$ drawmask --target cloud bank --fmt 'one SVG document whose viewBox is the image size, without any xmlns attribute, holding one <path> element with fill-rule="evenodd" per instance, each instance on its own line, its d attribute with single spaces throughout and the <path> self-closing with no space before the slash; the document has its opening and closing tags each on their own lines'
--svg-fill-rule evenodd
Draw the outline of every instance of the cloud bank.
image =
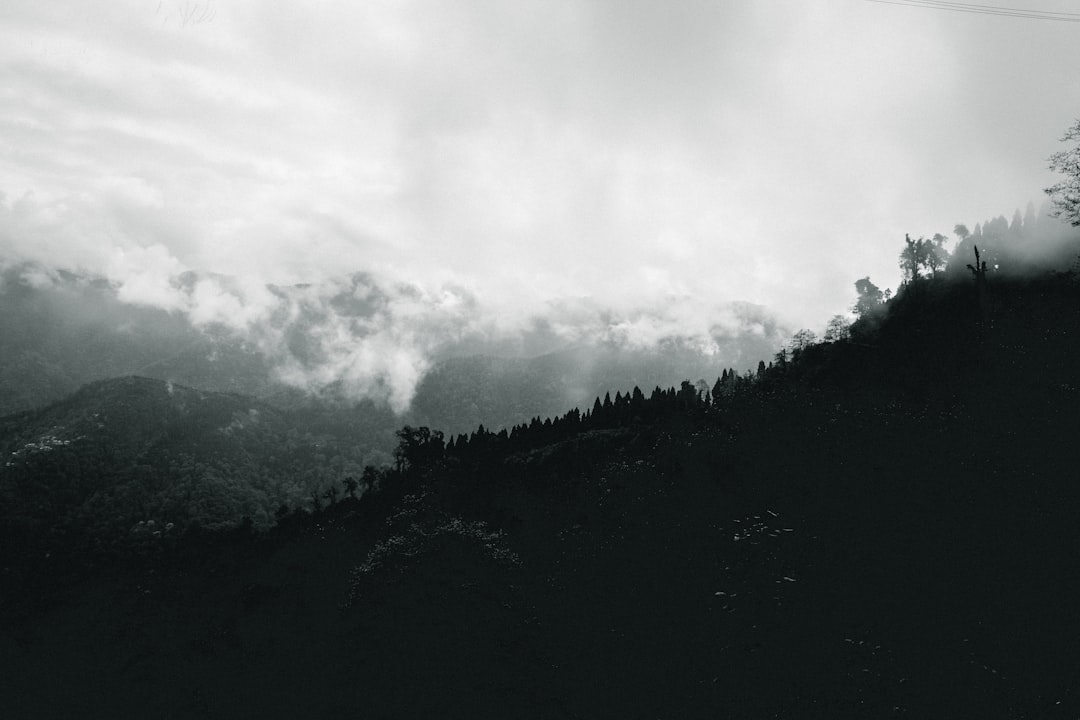
<svg viewBox="0 0 1080 720">
<path fill-rule="evenodd" d="M 869 274 L 884 288 L 899 280 L 895 258 L 905 233 L 926 236 L 1023 206 L 1051 182 L 1045 161 L 1074 117 L 1080 49 L 1071 26 L 852 1 L 657 4 L 647 0 L 563 0 L 450 3 L 419 0 L 269 4 L 252 0 L 123 0 L 102 4 L 7 0 L 0 25 L 0 256 L 110 276 L 125 299 L 189 313 L 195 322 L 258 327 L 283 304 L 303 318 L 314 297 L 267 295 L 266 286 L 323 285 L 362 270 L 394 298 L 378 320 L 352 318 L 312 343 L 329 348 L 349 333 L 365 333 L 368 355 L 323 349 L 327 363 L 354 368 L 352 379 L 394 372 L 403 379 L 422 371 L 424 352 L 474 324 L 441 304 L 446 287 L 482 303 L 481 323 L 510 328 L 549 314 L 557 298 L 586 298 L 618 317 L 587 332 L 658 338 L 676 320 L 700 338 L 732 300 L 767 305 L 791 325 L 815 327 L 852 304 L 854 280 Z M 201 279 L 190 289 L 173 281 L 190 270 Z M 391 288 L 419 287 L 420 301 Z M 232 278 L 224 289 L 204 278 Z"/>
<path fill-rule="evenodd" d="M 408 410 L 422 378 L 438 361 L 477 354 L 525 358 L 571 349 L 621 353 L 674 352 L 680 357 L 710 358 L 719 367 L 758 360 L 744 356 L 748 337 L 755 348 L 778 346 L 788 334 L 764 308 L 741 303 L 703 307 L 699 298 L 677 295 L 644 306 L 607 307 L 590 298 L 570 298 L 546 302 L 532 312 L 511 315 L 459 285 L 424 288 L 416 284 L 388 283 L 366 273 L 354 273 L 313 283 L 286 286 L 264 285 L 255 280 L 177 270 L 176 258 L 119 255 L 114 266 L 123 270 L 129 260 L 140 269 L 121 280 L 66 275 L 39 263 L 0 264 L 3 280 L 43 291 L 76 291 L 61 308 L 78 311 L 70 305 L 80 288 L 93 284 L 127 305 L 157 309 L 176 315 L 217 341 L 224 340 L 264 357 L 276 381 L 312 394 L 385 404 L 399 414 Z M 128 325 L 120 314 L 111 321 Z M 160 250 L 150 249 L 145 254 L 160 255 Z M 0 285 L 0 296 L 10 290 Z"/>
<path fill-rule="evenodd" d="M 398 414 L 407 410 L 424 375 L 440 359 L 482 352 L 504 356 L 528 357 L 572 347 L 606 348 L 617 351 L 650 351 L 674 344 L 683 350 L 716 359 L 718 365 L 737 362 L 731 350 L 745 334 L 779 343 L 785 334 L 766 311 L 741 304 L 703 309 L 694 297 L 671 297 L 664 304 L 620 309 L 600 306 L 586 298 L 549 303 L 536 314 L 517 315 L 513 321 L 464 288 L 446 285 L 428 290 L 413 284 L 383 284 L 369 274 L 359 273 L 300 286 L 260 286 L 223 277 L 186 274 L 172 280 L 164 302 L 160 289 L 122 283 L 116 288 L 119 297 L 164 308 L 179 308 L 197 327 L 229 330 L 232 336 L 252 345 L 271 361 L 277 380 L 315 394 L 332 393 L 349 398 L 385 402 Z"/>
</svg>

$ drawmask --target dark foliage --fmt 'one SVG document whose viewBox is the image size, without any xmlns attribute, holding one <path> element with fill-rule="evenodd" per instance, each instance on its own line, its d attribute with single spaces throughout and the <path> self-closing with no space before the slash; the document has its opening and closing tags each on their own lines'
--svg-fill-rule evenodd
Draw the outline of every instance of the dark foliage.
<svg viewBox="0 0 1080 720">
<path fill-rule="evenodd" d="M 0 524 L 7 539 L 0 547 L 0 558 L 7 564 L 36 566 L 30 559 L 72 553 L 83 563 L 141 551 L 150 543 L 171 543 L 193 527 L 208 530 L 233 528 L 246 518 L 259 530 L 272 526 L 277 508 L 304 508 L 330 494 L 346 491 L 345 478 L 360 477 L 369 456 L 354 446 L 347 416 L 330 423 L 327 413 L 346 414 L 332 409 L 319 414 L 297 410 L 287 412 L 246 396 L 201 391 L 146 378 L 131 377 L 89 384 L 73 396 L 44 410 L 4 418 L 0 427 Z"/>
</svg>

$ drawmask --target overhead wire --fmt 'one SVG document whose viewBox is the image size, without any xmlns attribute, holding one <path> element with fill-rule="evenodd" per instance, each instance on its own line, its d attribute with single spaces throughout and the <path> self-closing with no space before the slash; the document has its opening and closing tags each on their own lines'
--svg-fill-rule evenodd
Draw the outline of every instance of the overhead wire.
<svg viewBox="0 0 1080 720">
<path fill-rule="evenodd" d="M 874 2 L 884 2 L 888 4 L 899 4 L 965 12 L 1039 18 L 1072 21 L 1080 21 L 1080 13 L 1056 11 L 1037 10 L 1021 8 L 960 2 L 949 0 L 868 0 Z"/>
<path fill-rule="evenodd" d="M 869 2 L 917 7 L 974 14 L 979 14 L 1067 22 L 1080 22 L 1080 13 L 1037 10 L 1030 10 L 1022 8 L 959 2 L 952 2 L 944 0 L 865 0 Z"/>
</svg>

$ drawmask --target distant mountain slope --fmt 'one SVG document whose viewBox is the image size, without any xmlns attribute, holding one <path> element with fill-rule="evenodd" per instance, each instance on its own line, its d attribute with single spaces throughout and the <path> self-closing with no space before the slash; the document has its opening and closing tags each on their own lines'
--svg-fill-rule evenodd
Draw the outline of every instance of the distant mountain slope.
<svg viewBox="0 0 1080 720">
<path fill-rule="evenodd" d="M 617 342 L 610 337 L 585 337 L 569 345 L 545 324 L 516 338 L 521 349 L 549 348 L 532 358 L 471 353 L 485 338 L 466 334 L 431 349 L 432 369 L 420 379 L 411 408 L 396 415 L 378 395 L 379 383 L 374 381 L 371 401 L 358 400 L 356 390 L 330 372 L 323 383 L 285 382 L 280 373 L 282 360 L 243 334 L 218 325 L 194 326 L 183 313 L 121 302 L 109 281 L 25 264 L 0 269 L 0 415 L 41 408 L 66 397 L 87 382 L 131 375 L 155 378 L 209 391 L 238 393 L 258 397 L 283 409 L 336 414 L 344 406 L 354 415 L 365 415 L 362 425 L 369 431 L 355 437 L 366 452 L 389 453 L 393 448 L 393 430 L 404 424 L 425 425 L 453 433 L 467 432 L 482 423 L 494 429 L 561 413 L 611 392 L 675 385 L 686 377 L 714 382 L 726 367 L 749 368 L 772 355 L 785 339 L 785 332 L 764 308 L 744 303 L 732 304 L 730 322 L 738 329 L 715 330 L 706 349 L 681 337 L 670 337 L 649 348 Z M 353 338 L 351 320 L 365 320 L 389 302 L 370 279 L 358 274 L 326 290 L 339 292 L 329 297 L 290 299 L 288 289 L 270 288 L 283 301 L 277 332 L 290 368 L 316 374 L 321 362 L 332 365 L 319 344 L 322 336 L 333 336 L 341 346 L 360 347 L 365 340 L 361 326 Z M 489 351 L 511 352 L 515 343 L 491 341 Z M 393 347 L 380 345 L 370 358 L 377 365 Z M 611 329 L 589 315 L 597 333 Z M 197 283 L 190 274 L 177 282 Z"/>
<path fill-rule="evenodd" d="M 656 349 L 644 350 L 584 346 L 531 358 L 502 358 L 478 356 L 450 359 L 437 364 L 419 384 L 412 408 L 404 420 L 414 424 L 428 425 L 451 434 L 470 432 L 480 425 L 496 430 L 532 420 L 558 416 L 575 407 L 586 409 L 598 397 L 619 392 L 628 393 L 636 386 L 647 392 L 658 386 L 664 388 L 678 386 L 683 379 L 704 380 L 712 387 L 729 363 L 741 372 L 755 368 L 758 361 L 770 357 L 782 342 L 777 332 L 754 340 L 744 339 L 743 346 L 711 354 L 673 342 Z"/>
<path fill-rule="evenodd" d="M 87 382 L 135 374 L 159 378 L 210 390 L 256 394 L 266 392 L 271 377 L 265 358 L 228 335 L 202 332 L 191 326 L 183 316 L 154 308 L 122 303 L 106 280 L 86 278 L 58 270 L 40 282 L 25 278 L 33 268 L 12 265 L 0 272 L 0 396 L 0 416 L 41 407 L 65 397 Z"/>
<path fill-rule="evenodd" d="M 311 492 L 319 493 L 348 476 L 360 477 L 366 457 L 349 435 L 349 419 L 298 413 L 289 414 L 271 405 L 242 395 L 207 392 L 148 378 L 130 377 L 91 383 L 68 398 L 41 411 L 6 417 L 0 426 L 0 451 L 5 462 L 0 469 L 0 524 L 10 536 L 48 546 L 64 535 L 106 542 L 123 542 L 141 522 L 174 529 L 177 535 L 192 523 L 204 528 L 234 526 L 246 515 L 258 526 L 268 527 L 279 505 L 309 505 Z"/>
</svg>

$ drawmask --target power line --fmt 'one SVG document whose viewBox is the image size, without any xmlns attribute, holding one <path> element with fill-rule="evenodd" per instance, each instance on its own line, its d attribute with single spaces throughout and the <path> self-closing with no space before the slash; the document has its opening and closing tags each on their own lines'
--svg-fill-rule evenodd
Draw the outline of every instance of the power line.
<svg viewBox="0 0 1080 720">
<path fill-rule="evenodd" d="M 870 2 L 918 7 L 974 14 L 980 14 L 1048 20 L 1053 20 L 1065 22 L 1080 22 L 1080 14 L 1046 11 L 1025 10 L 1020 8 L 978 5 L 968 3 L 946 2 L 936 2 L 932 0 L 866 0 Z"/>
<path fill-rule="evenodd" d="M 1080 13 L 1033 10 L 1018 8 L 970 3 L 950 2 L 935 0 L 864 0 L 884 4 L 889 4 L 966 13 L 973 14 L 980 14 L 1043 20 L 1052 20 L 1062 22 L 1080 22 Z"/>
<path fill-rule="evenodd" d="M 957 2 L 945 0 L 868 0 L 872 2 L 882 2 L 888 4 L 910 5 L 938 9 L 983 14 L 989 14 L 1057 20 L 1073 22 L 1080 21 L 1080 13 L 1035 10 L 971 3 Z"/>
<path fill-rule="evenodd" d="M 986 10 L 991 10 L 1036 14 L 1044 16 L 1060 16 L 1080 18 L 1080 13 L 1071 12 L 1036 10 L 1025 8 L 1016 8 L 1001 6 L 972 3 L 960 2 L 953 0 L 907 0 L 910 1 L 928 5 L 947 6 L 962 8 L 976 8 Z"/>
</svg>

